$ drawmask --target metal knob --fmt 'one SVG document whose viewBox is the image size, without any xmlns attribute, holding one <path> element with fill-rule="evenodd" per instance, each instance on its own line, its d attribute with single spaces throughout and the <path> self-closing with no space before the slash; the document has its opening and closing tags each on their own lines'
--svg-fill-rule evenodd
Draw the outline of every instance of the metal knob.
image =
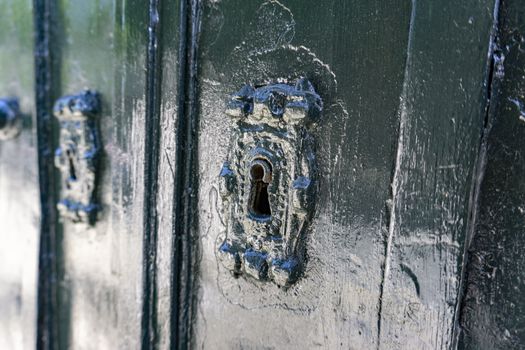
<svg viewBox="0 0 525 350">
<path fill-rule="evenodd" d="M 0 98 L 0 140 L 5 140 L 10 139 L 16 137 L 20 133 L 22 124 L 21 121 L 20 110 L 18 100 L 13 98 Z"/>
</svg>

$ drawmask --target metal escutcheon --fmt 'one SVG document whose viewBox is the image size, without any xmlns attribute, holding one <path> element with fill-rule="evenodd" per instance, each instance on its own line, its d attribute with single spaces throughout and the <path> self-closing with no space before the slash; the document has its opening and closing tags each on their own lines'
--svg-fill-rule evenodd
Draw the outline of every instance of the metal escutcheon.
<svg viewBox="0 0 525 350">
<path fill-rule="evenodd" d="M 321 117 L 322 101 L 308 80 L 300 79 L 295 82 L 273 84 L 260 87 L 245 86 L 230 98 L 226 113 L 236 121 L 229 155 L 220 172 L 220 191 L 223 202 L 223 217 L 227 227 L 217 255 L 222 264 L 236 276 L 245 275 L 260 281 L 270 281 L 285 288 L 296 282 L 302 273 L 305 263 L 305 237 L 313 214 L 316 191 L 316 166 L 314 148 L 314 139 L 310 131 Z"/>
</svg>

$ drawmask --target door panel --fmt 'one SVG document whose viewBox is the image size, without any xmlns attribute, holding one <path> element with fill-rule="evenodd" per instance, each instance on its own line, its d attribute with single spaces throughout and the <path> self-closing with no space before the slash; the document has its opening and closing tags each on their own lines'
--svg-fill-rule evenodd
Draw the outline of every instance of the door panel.
<svg viewBox="0 0 525 350">
<path fill-rule="evenodd" d="M 146 91 L 146 58 L 148 39 L 148 6 L 145 2 L 104 0 L 100 1 L 61 1 L 57 9 L 56 40 L 60 73 L 58 95 L 76 94 L 87 88 L 100 92 L 102 103 L 102 112 L 99 118 L 100 135 L 103 151 L 100 169 L 101 175 L 97 190 L 101 211 L 97 221 L 93 226 L 61 219 L 61 238 L 58 243 L 62 251 L 61 268 L 59 280 L 60 347 L 81 349 L 106 348 L 138 348 L 140 343 L 142 296 L 142 266 L 144 162 Z"/>
<path fill-rule="evenodd" d="M 491 39 L 495 3 L 491 1 L 467 1 L 459 5 L 455 3 L 442 4 L 415 2 L 409 53 L 400 110 L 400 132 L 396 165 L 392 187 L 394 199 L 390 223 L 381 317 L 381 348 L 445 349 L 451 347 L 454 336 L 454 324 L 458 316 L 467 233 L 471 230 L 472 198 L 478 174 L 477 163 L 481 137 L 484 126 L 489 70 L 486 59 Z"/>
<path fill-rule="evenodd" d="M 329 348 L 372 348 L 377 346 L 379 305 L 388 223 L 387 205 L 397 142 L 399 98 L 402 92 L 409 35 L 411 2 L 387 1 L 357 2 L 353 1 L 213 2 L 204 3 L 199 63 L 200 108 L 199 169 L 199 234 L 201 245 L 200 282 L 195 345 L 199 348 L 247 348 L 254 349 L 287 347 L 300 349 L 320 347 Z M 247 83 L 258 84 L 287 79 L 294 80 L 303 76 L 311 80 L 324 103 L 321 122 L 314 132 L 319 173 L 319 190 L 314 218 L 307 238 L 305 275 L 286 292 L 272 284 L 234 277 L 217 261 L 216 254 L 225 219 L 220 213 L 223 208 L 218 191 L 218 174 L 226 158 L 234 125 L 224 111 L 226 98 Z"/>
<path fill-rule="evenodd" d="M 499 10 L 499 23 L 493 60 L 492 90 L 485 143 L 485 153 L 483 159 L 485 169 L 479 196 L 479 207 L 468 258 L 466 288 L 461 325 L 464 333 L 460 348 L 471 349 L 521 349 L 525 343 L 525 282 L 524 278 L 525 258 L 523 254 L 524 242 L 523 230 L 525 226 L 524 206 L 525 179 L 525 111 L 524 107 L 525 89 L 524 23 L 525 9 L 521 1 L 503 1 Z"/>
<path fill-rule="evenodd" d="M 18 97 L 24 121 L 23 131 L 15 138 L 0 141 L 0 237 L 1 241 L 0 250 L 0 349 L 24 349 L 36 347 L 36 315 L 38 252 L 40 215 L 38 186 L 37 151 L 34 117 L 34 93 L 32 18 L 32 2 L 29 0 L 0 2 L 0 10 L 3 15 L 0 28 L 0 97 Z"/>
<path fill-rule="evenodd" d="M 476 186 L 478 152 L 483 129 L 489 71 L 486 58 L 492 34 L 494 1 L 473 1 L 462 5 L 412 2 L 294 2 L 204 2 L 199 50 L 200 124 L 199 153 L 199 235 L 201 244 L 200 285 L 196 326 L 196 347 L 278 348 L 284 344 L 293 348 L 449 348 L 454 342 L 454 327 L 458 314 L 466 236 L 471 226 L 472 198 Z M 226 98 L 247 83 L 260 84 L 295 79 L 303 75 L 311 80 L 324 102 L 322 121 L 314 133 L 317 143 L 320 190 L 306 248 L 308 260 L 304 276 L 287 291 L 243 277 L 235 278 L 217 261 L 216 253 L 225 227 L 217 179 L 221 165 L 226 159 L 234 124 L 224 112 Z"/>
</svg>

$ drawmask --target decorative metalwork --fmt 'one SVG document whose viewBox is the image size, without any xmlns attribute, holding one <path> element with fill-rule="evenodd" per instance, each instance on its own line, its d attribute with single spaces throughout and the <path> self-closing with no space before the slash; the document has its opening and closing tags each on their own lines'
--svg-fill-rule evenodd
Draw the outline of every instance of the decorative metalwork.
<svg viewBox="0 0 525 350">
<path fill-rule="evenodd" d="M 54 107 L 54 114 L 60 123 L 60 135 L 59 146 L 55 152 L 55 164 L 61 173 L 61 198 L 57 205 L 59 211 L 62 217 L 66 217 L 75 222 L 86 222 L 91 224 L 95 222 L 99 206 L 96 202 L 96 187 L 98 162 L 101 151 L 96 119 L 100 112 L 101 107 L 99 93 L 87 90 L 77 95 L 65 96 L 57 100 Z"/>
<path fill-rule="evenodd" d="M 260 280 L 270 280 L 280 286 L 289 286 L 299 278 L 305 263 L 305 234 L 313 213 L 316 192 L 314 140 L 308 129 L 321 118 L 322 102 L 309 80 L 301 79 L 294 84 L 281 83 L 256 88 L 246 85 L 229 100 L 226 113 L 237 121 L 228 161 L 224 163 L 220 173 L 220 191 L 223 202 L 223 214 L 227 228 L 224 239 L 218 249 L 218 258 L 235 275 L 247 274 Z"/>
<path fill-rule="evenodd" d="M 0 140 L 5 140 L 10 139 L 16 137 L 20 133 L 22 125 L 18 100 L 14 98 L 2 98 L 0 101 Z"/>
</svg>

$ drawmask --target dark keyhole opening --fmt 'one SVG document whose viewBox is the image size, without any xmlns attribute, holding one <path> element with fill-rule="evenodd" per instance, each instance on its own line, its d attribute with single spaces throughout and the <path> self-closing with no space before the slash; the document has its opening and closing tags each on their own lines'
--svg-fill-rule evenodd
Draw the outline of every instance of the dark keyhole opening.
<svg viewBox="0 0 525 350">
<path fill-rule="evenodd" d="M 70 179 L 77 181 L 76 173 L 76 170 L 74 165 L 73 156 L 72 152 L 69 150 L 67 150 L 66 153 L 69 163 L 69 167 Z"/>
<path fill-rule="evenodd" d="M 271 217 L 271 212 L 268 193 L 268 182 L 269 176 L 265 176 L 265 168 L 260 164 L 256 163 L 252 165 L 250 170 L 251 180 L 251 190 L 249 204 L 249 209 L 252 214 L 260 218 L 265 219 Z"/>
</svg>

